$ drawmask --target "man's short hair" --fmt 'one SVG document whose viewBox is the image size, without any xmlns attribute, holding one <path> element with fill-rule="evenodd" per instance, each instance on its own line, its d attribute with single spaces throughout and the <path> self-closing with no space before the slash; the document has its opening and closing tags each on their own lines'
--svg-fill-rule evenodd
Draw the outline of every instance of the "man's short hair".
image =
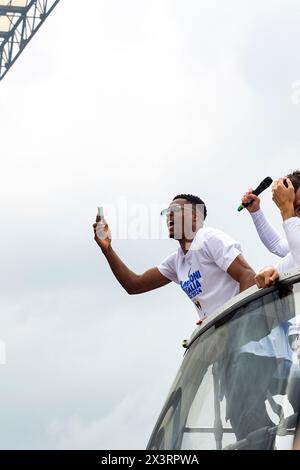
<svg viewBox="0 0 300 470">
<path fill-rule="evenodd" d="M 300 187 L 300 170 L 296 170 L 294 171 L 286 176 L 286 177 L 290 179 L 294 188 L 295 194 Z"/>
<path fill-rule="evenodd" d="M 184 199 L 195 205 L 201 204 L 203 208 L 203 215 L 205 221 L 207 214 L 207 209 L 205 204 L 203 200 L 197 196 L 195 196 L 191 194 L 179 194 L 173 198 L 173 201 L 177 199 Z M 300 187 L 300 183 L 299 181 L 299 185 Z M 300 177 L 300 172 L 299 175 Z"/>
</svg>

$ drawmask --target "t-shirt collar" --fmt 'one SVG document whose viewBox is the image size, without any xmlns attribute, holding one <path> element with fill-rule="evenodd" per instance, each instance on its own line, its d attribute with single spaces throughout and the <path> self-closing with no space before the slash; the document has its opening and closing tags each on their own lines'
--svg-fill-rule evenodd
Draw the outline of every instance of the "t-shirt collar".
<svg viewBox="0 0 300 470">
<path fill-rule="evenodd" d="M 188 251 L 184 254 L 183 250 L 182 249 L 181 245 L 179 245 L 179 251 L 181 255 L 183 258 L 187 258 L 189 254 L 190 254 L 193 247 L 196 241 L 196 239 L 199 233 L 203 228 L 202 226 L 196 233 L 192 242 Z"/>
</svg>

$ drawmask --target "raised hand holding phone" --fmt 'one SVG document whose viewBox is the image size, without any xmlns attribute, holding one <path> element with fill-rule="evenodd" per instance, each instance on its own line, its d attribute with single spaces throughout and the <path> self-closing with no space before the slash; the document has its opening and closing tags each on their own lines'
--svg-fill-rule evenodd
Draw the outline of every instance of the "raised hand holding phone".
<svg viewBox="0 0 300 470">
<path fill-rule="evenodd" d="M 97 217 L 99 218 L 99 222 L 100 221 L 104 219 L 103 211 L 103 207 L 101 206 L 98 207 L 98 212 Z"/>
<path fill-rule="evenodd" d="M 104 217 L 103 211 L 103 207 L 99 206 L 98 208 L 98 212 L 96 218 L 96 223 L 93 224 L 94 232 L 94 238 L 97 243 L 100 247 L 101 249 L 104 253 L 110 248 L 111 244 L 111 232 L 107 223 Z"/>
</svg>

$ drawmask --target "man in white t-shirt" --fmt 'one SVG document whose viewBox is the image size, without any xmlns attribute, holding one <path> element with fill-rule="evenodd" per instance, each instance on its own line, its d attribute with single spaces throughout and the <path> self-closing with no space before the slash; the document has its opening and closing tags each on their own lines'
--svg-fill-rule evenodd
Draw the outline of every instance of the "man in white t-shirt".
<svg viewBox="0 0 300 470">
<path fill-rule="evenodd" d="M 188 194 L 180 194 L 175 197 L 162 215 L 166 215 L 170 238 L 178 240 L 180 246 L 176 252 L 169 256 L 159 265 L 148 270 L 142 274 L 137 274 L 131 271 L 118 256 L 113 249 L 111 243 L 111 234 L 107 222 L 98 218 L 93 226 L 96 241 L 106 258 L 115 277 L 129 294 L 137 294 L 149 291 L 163 286 L 173 281 L 178 284 L 182 291 L 189 297 L 196 307 L 200 322 L 224 303 L 236 295 L 254 284 L 254 272 L 242 256 L 240 244 L 220 230 L 203 227 L 203 223 L 206 216 L 206 206 L 199 197 Z"/>
</svg>

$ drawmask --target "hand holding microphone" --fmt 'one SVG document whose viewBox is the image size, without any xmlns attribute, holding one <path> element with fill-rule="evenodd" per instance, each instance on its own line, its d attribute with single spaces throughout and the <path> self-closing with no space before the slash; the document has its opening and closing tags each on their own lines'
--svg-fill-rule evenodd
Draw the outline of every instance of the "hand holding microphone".
<svg viewBox="0 0 300 470">
<path fill-rule="evenodd" d="M 256 212 L 260 207 L 260 200 L 257 196 L 271 185 L 273 181 L 271 177 L 266 177 L 259 185 L 254 191 L 251 187 L 249 190 L 243 197 L 242 199 L 242 203 L 238 208 L 239 212 L 245 208 L 250 212 Z"/>
<path fill-rule="evenodd" d="M 253 188 L 250 188 L 242 198 L 242 205 L 251 213 L 258 211 L 260 208 L 260 198 L 253 193 Z"/>
</svg>

